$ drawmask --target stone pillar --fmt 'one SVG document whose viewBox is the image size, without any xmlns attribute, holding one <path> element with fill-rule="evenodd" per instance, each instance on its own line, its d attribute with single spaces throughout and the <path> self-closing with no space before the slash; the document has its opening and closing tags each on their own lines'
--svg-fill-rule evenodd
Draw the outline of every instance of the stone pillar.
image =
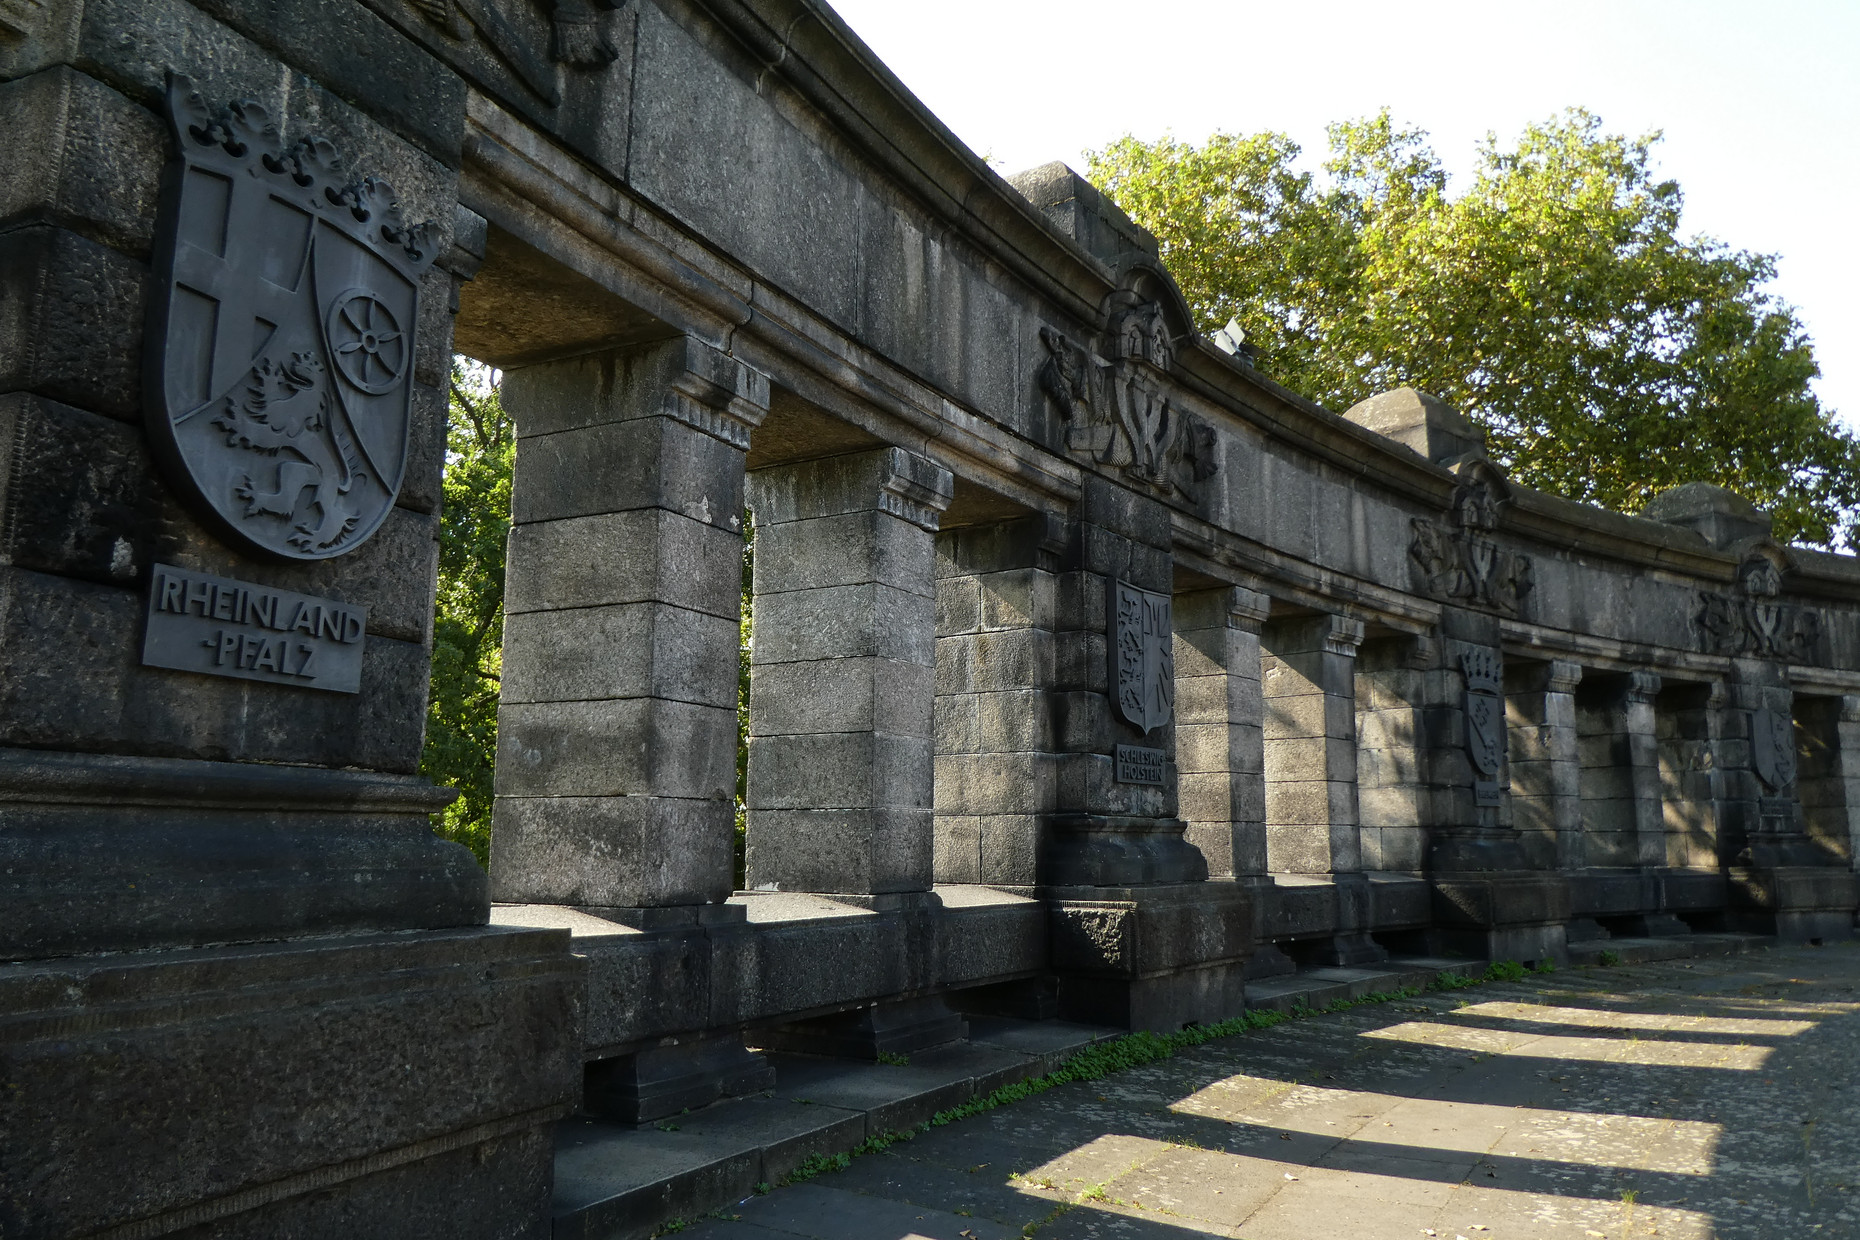
<svg viewBox="0 0 1860 1240">
<path fill-rule="evenodd" d="M 1720 852 L 1730 883 L 1730 920 L 1734 926 L 1795 939 L 1820 940 L 1851 935 L 1857 894 L 1851 867 L 1828 864 L 1832 859 L 1814 845 L 1807 832 L 1800 796 L 1804 770 L 1813 778 L 1824 761 L 1813 746 L 1804 746 L 1794 696 L 1784 667 L 1768 660 L 1734 658 L 1721 728 L 1725 739 L 1720 747 L 1724 796 L 1720 811 Z"/>
<path fill-rule="evenodd" d="M 1273 872 L 1324 874 L 1361 872 L 1361 856 L 1356 782 L 1357 768 L 1354 673 L 1356 652 L 1364 636 L 1363 622 L 1335 615 L 1292 620 L 1268 626 L 1262 637 L 1263 755 L 1268 865 Z"/>
<path fill-rule="evenodd" d="M 1798 773 L 1799 796 L 1810 841 L 1826 860 L 1853 867 L 1860 852 L 1860 786 L 1860 695 L 1815 698 L 1797 697 L 1795 712 L 1802 755 Z"/>
<path fill-rule="evenodd" d="M 1265 825 L 1260 632 L 1269 612 L 1270 598 L 1253 590 L 1233 587 L 1174 596 L 1177 739 L 1181 815 L 1188 823 L 1187 838 L 1205 856 L 1211 878 L 1260 876 L 1267 872 Z"/>
<path fill-rule="evenodd" d="M 1291 898 L 1291 886 L 1322 885 L 1332 933 L 1322 939 L 1284 944 L 1295 957 L 1312 964 L 1345 965 L 1384 960 L 1388 953 L 1370 938 L 1370 890 L 1362 871 L 1361 835 L 1358 815 L 1355 661 L 1365 631 L 1362 621 L 1328 614 L 1269 624 L 1262 633 L 1263 753 L 1267 859 L 1282 902 Z"/>
<path fill-rule="evenodd" d="M 938 521 L 954 490 L 949 471 L 896 447 L 756 471 L 747 491 L 756 529 L 746 881 L 752 889 L 872 894 L 925 891 L 932 885 L 933 704 L 935 689 L 934 539 Z"/>
<path fill-rule="evenodd" d="M 426 117 L 379 125 L 408 95 L 396 75 L 360 72 L 339 92 L 288 66 L 305 47 L 292 12 L 239 10 L 237 32 L 197 6 L 29 4 L 0 9 L 0 499 L 0 1095 L 0 1228 L 13 1235 L 399 1235 L 412 1226 L 459 1238 L 526 1235 L 545 1225 L 554 1125 L 579 1095 L 584 977 L 564 932 L 489 927 L 486 880 L 469 851 L 432 833 L 431 816 L 454 798 L 419 775 L 427 694 L 451 329 L 447 308 L 483 250 L 484 220 L 457 209 L 457 138 L 464 93 L 422 93 Z M 343 285 L 318 291 L 301 274 L 315 246 L 350 247 L 356 281 L 400 327 L 360 376 L 321 330 Z M 384 27 L 322 21 L 319 64 L 419 66 L 422 53 Z M 348 231 L 332 195 L 368 176 L 363 199 L 422 229 L 417 257 L 375 229 Z M 358 413 L 342 479 L 329 408 L 363 394 L 380 404 Z M 307 132 L 323 136 L 321 182 L 291 157 Z"/>
<path fill-rule="evenodd" d="M 1665 832 L 1665 865 L 1672 869 L 1718 870 L 1718 807 L 1723 798 L 1719 733 L 1727 691 L 1722 682 L 1666 684 L 1656 699 L 1656 726 L 1658 734 L 1662 813 Z"/>
<path fill-rule="evenodd" d="M 1185 841 L 1177 809 L 1172 623 L 1161 615 L 1172 607 L 1173 564 L 1169 511 L 1158 502 L 1097 478 L 1087 478 L 1076 523 L 1045 517 L 945 535 L 938 545 L 937 874 L 1036 889 L 1048 900 L 1058 1011 L 1069 1018 L 1155 1030 L 1226 1018 L 1244 1007 L 1244 966 L 1252 941 L 1252 906 L 1244 887 L 1209 882 L 1202 853 Z M 1119 582 L 1145 592 L 1145 625 L 1122 624 L 1129 661 L 1122 674 L 1112 672 Z M 1150 726 L 1135 724 L 1113 698 L 1139 668 L 1142 694 L 1130 708 Z"/>
<path fill-rule="evenodd" d="M 1037 866 L 1047 821 L 1057 802 L 1057 764 L 1049 699 L 1056 690 L 1056 614 L 1059 574 L 1069 541 L 1068 522 L 1042 513 L 1012 522 L 943 532 L 936 538 L 935 879 L 939 883 L 978 883 L 1031 891 L 1038 881 Z"/>
<path fill-rule="evenodd" d="M 1589 677 L 1578 694 L 1577 722 L 1584 863 L 1590 867 L 1614 868 L 1664 865 L 1665 859 L 1664 829 L 1661 816 L 1658 744 L 1653 704 L 1661 686 L 1661 677 L 1650 672 L 1634 672 L 1619 676 Z"/>
<path fill-rule="evenodd" d="M 1576 694 L 1583 871 L 1571 878 L 1572 942 L 1616 935 L 1681 934 L 1688 928 L 1665 909 L 1662 881 L 1667 852 L 1655 703 L 1663 683 L 1656 673 L 1586 674 Z"/>
<path fill-rule="evenodd" d="M 1583 865 L 1581 829 L 1581 771 L 1578 745 L 1575 692 L 1584 672 L 1580 663 L 1557 659 L 1546 663 L 1521 664 L 1505 668 L 1512 822 L 1527 863 L 1532 869 L 1570 871 Z"/>
<path fill-rule="evenodd" d="M 731 892 L 744 462 L 749 433 L 768 409 L 767 379 L 697 340 L 683 337 L 634 350 L 581 357 L 508 372 L 503 397 L 519 433 L 506 592 L 506 627 L 492 858 L 492 887 L 497 900 L 635 910 L 721 903 Z"/>
</svg>

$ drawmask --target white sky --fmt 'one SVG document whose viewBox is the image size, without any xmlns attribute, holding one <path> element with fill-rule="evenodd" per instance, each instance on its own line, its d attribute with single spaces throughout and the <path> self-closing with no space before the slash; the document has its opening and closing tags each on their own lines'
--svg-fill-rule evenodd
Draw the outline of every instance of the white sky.
<svg viewBox="0 0 1860 1240">
<path fill-rule="evenodd" d="M 1476 140 L 1491 130 L 1507 145 L 1524 125 L 1570 106 L 1587 107 L 1614 132 L 1664 131 L 1657 168 L 1685 191 L 1684 229 L 1781 258 L 1774 292 L 1799 308 L 1823 370 L 1817 393 L 1851 425 L 1860 425 L 1860 266 L 1854 234 L 1860 222 L 1860 0 L 1632 0 L 1323 2 L 1257 4 L 1247 0 L 829 0 L 853 29 L 958 136 L 1010 173 L 1057 158 L 1082 168 L 1082 154 L 1127 132 L 1199 142 L 1213 131 L 1284 131 L 1300 142 L 1313 166 L 1325 155 L 1325 124 L 1391 107 L 1397 120 L 1426 129 L 1450 172 L 1469 168 Z"/>
</svg>

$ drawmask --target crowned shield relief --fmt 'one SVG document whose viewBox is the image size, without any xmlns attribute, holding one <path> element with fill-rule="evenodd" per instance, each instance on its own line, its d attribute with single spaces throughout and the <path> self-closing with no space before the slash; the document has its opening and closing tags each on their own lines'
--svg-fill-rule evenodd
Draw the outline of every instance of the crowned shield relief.
<svg viewBox="0 0 1860 1240">
<path fill-rule="evenodd" d="M 436 254 L 432 227 L 407 227 L 390 185 L 370 177 L 349 180 L 329 142 L 309 137 L 287 150 L 265 109 L 247 101 L 213 113 L 184 77 L 169 83 L 168 110 L 179 155 L 169 172 L 157 256 L 157 289 L 150 319 L 147 376 L 150 439 L 173 485 L 217 530 L 247 550 L 293 560 L 322 560 L 353 550 L 375 532 L 393 506 L 406 466 L 420 278 Z"/>
</svg>

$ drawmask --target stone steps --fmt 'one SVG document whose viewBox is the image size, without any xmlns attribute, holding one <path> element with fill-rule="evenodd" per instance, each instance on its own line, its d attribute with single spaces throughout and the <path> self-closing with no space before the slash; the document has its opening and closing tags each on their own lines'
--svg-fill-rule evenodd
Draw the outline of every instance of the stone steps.
<svg viewBox="0 0 1860 1240">
<path fill-rule="evenodd" d="M 813 1156 L 847 1152 L 871 1136 L 920 1124 L 939 1112 L 1009 1084 L 1047 1073 L 1081 1049 L 1122 1031 L 1055 1021 L 1038 1022 L 972 1016 L 969 1039 L 912 1055 L 906 1067 L 794 1055 L 770 1055 L 777 1069 L 777 1087 L 769 1093 L 723 1103 L 670 1120 L 637 1128 L 577 1114 L 558 1125 L 553 1234 L 559 1240 L 635 1240 L 671 1218 L 698 1216 L 753 1194 L 758 1184 L 773 1184 Z"/>
<path fill-rule="evenodd" d="M 969 1039 L 912 1055 L 906 1067 L 797 1055 L 770 1055 L 777 1069 L 777 1087 L 768 1093 L 726 1102 L 660 1123 L 634 1127 L 577 1114 L 557 1128 L 553 1233 L 557 1240 L 637 1240 L 672 1218 L 695 1218 L 752 1195 L 759 1184 L 773 1184 L 814 1156 L 848 1152 L 873 1135 L 915 1126 L 939 1112 L 1012 1083 L 1044 1074 L 1092 1043 L 1123 1035 L 1121 1030 L 1059 1022 L 971 1016 Z M 1396 957 L 1374 966 L 1313 968 L 1247 985 L 1248 1008 L 1284 1011 L 1426 986 L 1443 973 L 1479 976 L 1487 962 L 1439 957 Z M 1752 934 L 1693 934 L 1666 938 L 1618 938 L 1570 945 L 1571 965 L 1596 965 L 1611 950 L 1622 965 L 1744 954 L 1775 941 Z"/>
<path fill-rule="evenodd" d="M 1601 964 L 1604 951 L 1614 953 L 1618 964 L 1639 964 L 1678 959 L 1709 958 L 1739 955 L 1773 945 L 1778 941 L 1773 937 L 1758 933 L 1699 933 L 1665 937 L 1634 938 L 1625 937 L 1569 943 L 1569 957 L 1571 966 L 1591 966 Z"/>
</svg>

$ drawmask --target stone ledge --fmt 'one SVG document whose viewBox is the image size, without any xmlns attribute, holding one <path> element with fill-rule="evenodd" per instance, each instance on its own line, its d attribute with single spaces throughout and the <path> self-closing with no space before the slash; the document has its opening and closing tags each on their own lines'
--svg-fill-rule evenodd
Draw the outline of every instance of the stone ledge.
<svg viewBox="0 0 1860 1240">
<path fill-rule="evenodd" d="M 455 789 L 437 787 L 423 777 L 319 767 L 78 753 L 0 747 L 0 801 L 44 804 L 168 808 L 228 808 L 303 812 L 334 811 L 385 814 L 427 814 L 441 811 L 459 796 Z"/>
<path fill-rule="evenodd" d="M 1076 1052 L 1119 1031 L 1063 1023 L 976 1018 L 970 1040 L 912 1056 L 910 1065 L 898 1067 L 801 1056 L 774 1056 L 779 1080 L 772 1094 L 723 1103 L 672 1121 L 634 1128 L 577 1115 L 558 1127 L 554 1237 L 578 1240 L 635 1240 L 671 1218 L 702 1214 L 753 1194 L 758 1184 L 774 1183 L 813 1156 L 846 1152 L 878 1133 L 912 1127 L 947 1109 L 1011 1083 L 1045 1074 Z"/>
<path fill-rule="evenodd" d="M 792 892 L 740 893 L 724 907 L 742 909 L 742 920 L 641 930 L 612 922 L 583 909 L 545 905 L 497 905 L 492 910 L 493 924 L 568 929 L 573 950 L 589 966 L 588 1057 L 607 1058 L 631 1052 L 660 1037 L 704 1031 L 725 1031 L 828 1015 L 878 1001 L 1035 976 L 1047 966 L 1047 909 L 1036 900 L 983 887 L 956 886 L 913 897 L 834 897 Z"/>
</svg>

